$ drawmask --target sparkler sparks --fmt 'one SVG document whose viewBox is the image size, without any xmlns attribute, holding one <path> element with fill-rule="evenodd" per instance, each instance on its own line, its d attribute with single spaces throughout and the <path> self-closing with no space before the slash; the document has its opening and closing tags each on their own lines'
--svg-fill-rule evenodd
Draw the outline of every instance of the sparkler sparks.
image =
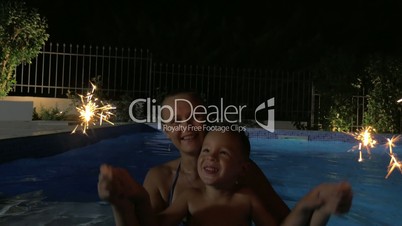
<svg viewBox="0 0 402 226">
<path fill-rule="evenodd" d="M 361 148 L 362 150 L 362 145 L 366 148 L 368 155 L 371 156 L 371 153 L 370 148 L 373 148 L 374 146 L 377 142 L 373 138 L 371 134 L 371 132 L 376 131 L 370 126 L 363 128 L 358 132 L 354 134 L 347 133 L 350 135 L 353 135 L 356 140 L 360 141 L 358 147 L 359 153 L 359 157 L 358 161 L 361 162 L 363 161 Z M 391 139 L 387 138 L 387 143 L 385 144 L 389 151 L 388 155 L 390 156 L 390 161 L 387 168 L 387 173 L 385 177 L 386 180 L 397 167 L 401 173 L 402 175 L 402 161 L 399 161 L 396 153 L 394 153 L 392 148 L 396 146 L 395 145 L 394 143 L 400 139 L 402 135 L 397 135 L 399 136 L 392 136 L 392 138 Z M 357 146 L 352 147 L 349 151 L 355 151 Z M 397 103 L 401 103 L 402 102 L 402 98 L 397 101 Z"/>
<path fill-rule="evenodd" d="M 76 108 L 80 115 L 79 116 L 81 123 L 76 126 L 72 133 L 75 133 L 78 127 L 81 126 L 83 134 L 86 134 L 86 130 L 88 129 L 90 124 L 95 125 L 99 119 L 99 125 L 102 125 L 103 120 L 104 121 L 113 125 L 115 125 L 108 119 L 114 114 L 109 111 L 117 108 L 109 104 L 104 105 L 103 102 L 94 97 L 94 93 L 96 86 L 91 82 L 92 87 L 92 91 L 87 93 L 87 95 L 85 96 L 79 94 L 82 105 Z"/>
<path fill-rule="evenodd" d="M 377 142 L 377 141 L 373 139 L 372 132 L 375 132 L 375 129 L 370 126 L 364 128 L 357 134 L 356 139 L 361 141 L 364 148 L 365 147 L 366 149 L 368 154 L 371 155 L 371 153 L 370 148 L 374 148 L 374 147 Z"/>
<path fill-rule="evenodd" d="M 361 130 L 354 134 L 355 139 L 360 141 L 358 147 L 359 153 L 359 157 L 358 162 L 363 162 L 364 160 L 362 156 L 362 146 L 366 148 L 367 152 L 370 157 L 371 153 L 370 148 L 374 148 L 374 147 L 377 142 L 372 136 L 372 132 L 375 131 L 371 126 L 367 126 L 369 127 L 362 128 Z M 402 161 L 399 161 L 397 157 L 396 153 L 393 152 L 393 147 L 395 147 L 395 142 L 396 142 L 401 138 L 401 134 L 397 136 L 392 136 L 392 138 L 387 138 L 387 143 L 384 145 L 388 148 L 389 152 L 388 155 L 390 156 L 390 160 L 389 164 L 387 168 L 387 174 L 385 177 L 386 180 L 394 170 L 397 169 L 402 173 Z M 357 146 L 355 146 L 349 151 L 353 151 L 357 149 Z"/>
<path fill-rule="evenodd" d="M 396 146 L 394 144 L 398 139 L 399 141 L 400 136 L 394 137 L 394 135 L 391 139 L 387 138 L 387 141 L 386 146 L 388 146 L 389 150 L 389 155 L 391 159 L 387 168 L 387 175 L 384 177 L 387 179 L 396 167 L 397 167 L 402 174 L 402 162 L 398 160 L 395 153 L 393 153 L 392 148 L 392 147 Z"/>
<path fill-rule="evenodd" d="M 371 156 L 371 152 L 370 148 L 374 148 L 374 147 L 377 142 L 373 137 L 372 134 L 375 130 L 370 126 L 366 127 L 364 127 L 359 131 L 353 135 L 356 140 L 360 141 L 358 148 L 359 152 L 359 157 L 358 161 L 361 162 L 363 161 L 362 152 L 362 148 L 365 148 L 369 156 Z M 356 146 L 351 149 L 352 151 L 356 149 Z"/>
</svg>

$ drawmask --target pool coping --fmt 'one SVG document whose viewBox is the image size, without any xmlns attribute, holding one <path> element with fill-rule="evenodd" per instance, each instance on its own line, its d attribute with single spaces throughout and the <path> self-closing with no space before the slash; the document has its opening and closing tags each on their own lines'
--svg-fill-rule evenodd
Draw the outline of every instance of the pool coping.
<svg viewBox="0 0 402 226">
<path fill-rule="evenodd" d="M 73 134 L 69 131 L 63 132 L 56 132 L 49 134 L 44 134 L 32 136 L 19 137 L 15 137 L 7 139 L 0 139 L 0 163 L 2 163 L 24 158 L 37 158 L 59 154 L 68 151 L 72 149 L 81 147 L 96 143 L 102 140 L 139 132 L 157 132 L 157 130 L 145 124 L 125 124 L 123 125 L 112 126 L 93 128 L 87 130 L 87 135 L 78 132 Z"/>
</svg>

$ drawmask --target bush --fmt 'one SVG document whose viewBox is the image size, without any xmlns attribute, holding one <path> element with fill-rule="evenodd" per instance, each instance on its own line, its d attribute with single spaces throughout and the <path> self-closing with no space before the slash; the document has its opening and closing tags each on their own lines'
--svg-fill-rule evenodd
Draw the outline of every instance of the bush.
<svg viewBox="0 0 402 226">
<path fill-rule="evenodd" d="M 57 106 L 55 107 L 47 108 L 41 107 L 39 113 L 36 113 L 36 108 L 34 108 L 34 115 L 33 119 L 36 120 L 56 120 L 60 121 L 61 120 L 65 120 L 66 114 L 66 112 L 63 112 L 59 110 Z"/>
<path fill-rule="evenodd" d="M 351 98 L 347 98 L 342 101 L 336 100 L 334 102 L 333 106 L 330 107 L 329 113 L 327 117 L 329 122 L 329 130 L 339 132 L 350 132 L 352 128 L 352 121 L 354 120 L 355 116 L 353 113 L 353 108 L 351 102 Z"/>
</svg>

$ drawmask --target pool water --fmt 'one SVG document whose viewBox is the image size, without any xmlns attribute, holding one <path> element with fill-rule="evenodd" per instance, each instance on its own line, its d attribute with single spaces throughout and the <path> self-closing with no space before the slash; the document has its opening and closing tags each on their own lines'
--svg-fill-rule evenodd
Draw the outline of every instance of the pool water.
<svg viewBox="0 0 402 226">
<path fill-rule="evenodd" d="M 96 184 L 100 164 L 107 163 L 126 168 L 137 180 L 142 182 L 147 170 L 153 166 L 177 157 L 178 152 L 161 132 L 148 132 L 127 135 L 112 139 L 102 141 L 93 145 L 76 149 L 54 156 L 35 159 L 22 159 L 7 163 L 0 164 L 0 225 L 113 225 L 112 211 L 109 205 L 100 201 L 97 195 Z M 286 140 L 251 138 L 252 148 L 251 157 L 263 170 L 280 196 L 291 207 L 313 187 L 323 182 L 337 182 L 345 179 L 352 184 L 354 192 L 353 204 L 350 212 L 345 215 L 332 217 L 328 225 L 398 225 L 402 220 L 399 207 L 402 202 L 402 195 L 399 191 L 402 186 L 402 176 L 397 169 L 387 180 L 385 178 L 389 157 L 384 146 L 379 146 L 372 150 L 371 160 L 366 157 L 365 162 L 357 162 L 358 152 L 347 152 L 356 144 L 347 142 Z M 402 149 L 395 146 L 394 153 L 400 153 Z"/>
<path fill-rule="evenodd" d="M 336 182 L 346 180 L 352 184 L 354 195 L 353 204 L 350 212 L 345 215 L 332 217 L 328 225 L 400 225 L 402 221 L 402 216 L 399 208 L 402 202 L 402 194 L 400 193 L 402 185 L 402 175 L 397 169 L 385 180 L 386 171 L 390 160 L 385 147 L 380 145 L 372 150 L 371 159 L 363 152 L 364 162 L 358 162 L 358 151 L 348 152 L 355 144 L 346 142 L 328 141 L 304 141 L 265 139 L 251 139 L 254 149 L 252 157 L 264 171 L 277 191 L 290 207 L 294 206 L 295 202 L 313 187 L 323 182 Z M 396 146 L 393 153 L 401 153 L 402 149 Z"/>
</svg>

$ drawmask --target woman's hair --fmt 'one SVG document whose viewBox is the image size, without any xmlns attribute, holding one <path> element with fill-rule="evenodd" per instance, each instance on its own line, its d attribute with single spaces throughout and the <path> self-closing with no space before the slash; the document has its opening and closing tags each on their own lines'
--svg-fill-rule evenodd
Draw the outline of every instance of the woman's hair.
<svg viewBox="0 0 402 226">
<path fill-rule="evenodd" d="M 182 94 L 184 94 L 188 95 L 194 99 L 192 100 L 198 101 L 200 104 L 205 105 L 205 101 L 200 94 L 200 93 L 194 90 L 190 89 L 178 89 L 161 96 L 161 98 L 157 101 L 161 104 L 163 104 L 167 98 L 175 96 Z"/>
</svg>

